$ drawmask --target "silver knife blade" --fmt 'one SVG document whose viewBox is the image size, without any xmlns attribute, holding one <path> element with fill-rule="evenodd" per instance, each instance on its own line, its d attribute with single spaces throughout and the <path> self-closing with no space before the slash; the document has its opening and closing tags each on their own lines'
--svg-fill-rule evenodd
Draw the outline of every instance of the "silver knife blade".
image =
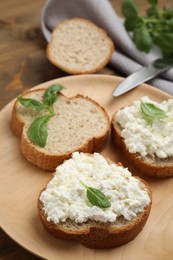
<svg viewBox="0 0 173 260">
<path fill-rule="evenodd" d="M 165 71 L 171 67 L 173 66 L 173 61 L 169 63 L 170 62 L 162 63 L 161 66 L 156 66 L 158 60 L 160 62 L 161 59 L 158 59 L 148 65 L 143 67 L 132 74 L 125 79 L 113 90 L 112 95 L 116 97 L 136 87 L 142 83 L 147 81 L 153 78 L 159 74 Z"/>
</svg>

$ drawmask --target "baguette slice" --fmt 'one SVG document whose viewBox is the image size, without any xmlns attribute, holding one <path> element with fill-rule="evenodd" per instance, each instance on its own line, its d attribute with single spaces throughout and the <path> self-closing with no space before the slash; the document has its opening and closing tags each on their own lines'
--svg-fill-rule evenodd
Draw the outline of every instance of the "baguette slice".
<svg viewBox="0 0 173 260">
<path fill-rule="evenodd" d="M 75 74 L 94 73 L 100 70 L 108 63 L 112 56 L 114 49 L 114 45 L 112 41 L 108 36 L 104 30 L 100 28 L 90 21 L 86 20 L 82 18 L 72 18 L 74 19 L 66 20 L 62 21 L 53 31 L 50 43 L 48 44 L 47 51 L 47 56 L 51 63 L 65 71 L 71 74 Z"/>
<path fill-rule="evenodd" d="M 80 95 L 70 98 L 63 95 L 59 94 L 57 101 L 53 104 L 56 115 L 51 118 L 47 125 L 48 135 L 46 145 L 44 148 L 38 146 L 32 143 L 28 137 L 27 132 L 28 128 L 36 117 L 38 117 L 33 110 L 23 107 L 17 99 L 12 110 L 11 127 L 16 136 L 21 137 L 21 151 L 27 160 L 42 169 L 54 171 L 56 167 L 66 159 L 70 158 L 71 154 L 75 151 L 92 152 L 97 151 L 101 151 L 105 144 L 110 131 L 110 121 L 106 112 L 98 103 L 88 97 Z M 32 98 L 41 101 L 44 93 L 45 89 L 38 89 L 25 92 L 22 96 L 24 98 Z M 41 114 L 42 115 L 46 114 L 44 110 Z"/>
<path fill-rule="evenodd" d="M 44 227 L 49 233 L 58 238 L 68 240 L 75 240 L 87 247 L 92 248 L 103 249 L 116 247 L 124 244 L 134 239 L 142 230 L 148 218 L 150 211 L 152 203 L 152 194 L 151 190 L 149 186 L 145 181 L 138 177 L 134 177 L 140 181 L 140 188 L 148 192 L 150 199 L 150 203 L 146 206 L 142 212 L 138 213 L 136 217 L 129 221 L 122 216 L 118 217 L 115 223 L 105 222 L 104 223 L 99 221 L 89 220 L 85 223 L 79 224 L 69 219 L 64 222 L 60 222 L 57 224 L 47 220 L 47 216 L 43 208 L 43 205 L 39 197 L 37 207 L 38 205 L 38 210 L 39 216 Z M 115 163 L 108 159 L 106 159 L 110 165 Z M 121 163 L 116 164 L 122 167 L 123 167 Z M 40 194 L 46 189 L 45 187 Z"/>
<path fill-rule="evenodd" d="M 150 156 L 143 157 L 138 153 L 130 153 L 127 148 L 123 138 L 121 136 L 122 127 L 116 122 L 116 112 L 113 116 L 111 122 L 111 134 L 113 142 L 115 145 L 121 148 L 125 156 L 129 162 L 130 163 L 142 173 L 147 176 L 155 177 L 158 178 L 173 177 L 173 158 L 160 159 L 159 157 L 155 156 L 154 158 Z"/>
</svg>

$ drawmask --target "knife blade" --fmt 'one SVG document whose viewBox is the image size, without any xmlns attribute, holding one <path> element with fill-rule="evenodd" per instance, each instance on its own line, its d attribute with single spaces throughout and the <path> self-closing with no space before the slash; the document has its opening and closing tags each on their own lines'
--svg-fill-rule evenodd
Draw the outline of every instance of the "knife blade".
<svg viewBox="0 0 173 260">
<path fill-rule="evenodd" d="M 147 81 L 153 78 L 159 74 L 167 70 L 168 69 L 173 66 L 173 60 L 169 59 L 157 59 L 148 65 L 143 67 L 132 74 L 126 78 L 113 90 L 112 95 L 116 97 L 123 94 L 128 91 L 136 87 L 142 83 Z"/>
</svg>

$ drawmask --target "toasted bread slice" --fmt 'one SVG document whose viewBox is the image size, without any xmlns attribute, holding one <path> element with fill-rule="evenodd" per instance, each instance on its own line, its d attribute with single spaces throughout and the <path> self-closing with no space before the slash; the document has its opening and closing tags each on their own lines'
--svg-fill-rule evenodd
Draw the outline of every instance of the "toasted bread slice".
<svg viewBox="0 0 173 260">
<path fill-rule="evenodd" d="M 86 20 L 82 18 L 74 18 L 72 19 L 63 21 L 53 30 L 51 40 L 47 48 L 47 57 L 54 65 L 71 74 L 79 74 L 94 73 L 100 70 L 108 63 L 112 56 L 114 50 L 114 46 L 113 42 L 103 29 L 100 28 L 90 21 Z"/>
<path fill-rule="evenodd" d="M 173 177 L 173 159 L 172 157 L 168 157 L 164 159 L 162 159 L 155 155 L 154 157 L 149 155 L 143 157 L 139 154 L 141 153 L 130 153 L 124 141 L 124 138 L 121 137 L 121 131 L 123 130 L 121 126 L 117 123 L 116 118 L 117 111 L 113 116 L 112 119 L 111 124 L 111 132 L 113 143 L 117 146 L 121 148 L 125 156 L 132 166 L 133 166 L 138 169 L 138 171 L 144 174 L 144 175 L 158 178 Z"/>
<path fill-rule="evenodd" d="M 61 221 L 55 224 L 52 220 L 48 219 L 48 216 L 44 208 L 44 202 L 42 202 L 41 195 L 46 189 L 46 188 L 41 192 L 38 201 L 38 212 L 43 225 L 47 231 L 56 237 L 63 239 L 72 240 L 76 240 L 81 243 L 87 247 L 94 248 L 110 248 L 122 245 L 130 241 L 136 237 L 140 233 L 144 226 L 146 222 L 149 215 L 152 202 L 152 195 L 151 190 L 147 183 L 138 177 L 130 177 L 138 180 L 138 184 L 141 190 L 145 191 L 149 197 L 149 203 L 144 207 L 142 211 L 138 212 L 135 217 L 130 220 L 125 219 L 125 217 L 121 215 L 117 217 L 115 222 L 103 222 L 89 219 L 85 222 L 81 223 L 77 223 L 76 221 L 69 218 L 63 222 Z M 116 170 L 114 173 L 115 183 L 118 176 Z M 82 172 L 80 167 L 79 178 L 81 173 L 85 175 L 87 171 Z M 107 160 L 109 165 L 116 164 L 107 159 Z M 52 206 L 55 200 L 54 198 L 49 206 Z M 98 173 L 97 178 L 97 182 L 100 182 Z M 53 192 L 58 192 L 55 187 Z M 56 212 L 58 209 L 50 210 Z M 93 156 L 92 154 L 87 156 Z M 120 167 L 123 168 L 122 164 Z M 106 209 L 103 210 L 105 213 Z"/>
<path fill-rule="evenodd" d="M 48 135 L 45 147 L 40 147 L 37 145 L 32 143 L 27 134 L 28 129 L 31 124 L 38 116 L 33 110 L 23 107 L 17 99 L 13 108 L 11 123 L 13 132 L 19 137 L 21 137 L 21 151 L 28 161 L 44 169 L 53 171 L 60 164 L 66 159 L 70 158 L 73 151 L 93 152 L 102 150 L 107 140 L 110 129 L 110 121 L 106 112 L 103 107 L 102 107 L 96 102 L 87 97 L 80 95 L 70 98 L 60 94 L 57 101 L 53 104 L 56 115 L 50 119 L 47 125 L 48 131 Z M 34 90 L 28 91 L 21 95 L 24 98 L 32 98 L 41 101 L 44 93 L 45 89 L 38 89 Z M 41 115 L 45 115 L 46 111 L 40 111 Z"/>
</svg>

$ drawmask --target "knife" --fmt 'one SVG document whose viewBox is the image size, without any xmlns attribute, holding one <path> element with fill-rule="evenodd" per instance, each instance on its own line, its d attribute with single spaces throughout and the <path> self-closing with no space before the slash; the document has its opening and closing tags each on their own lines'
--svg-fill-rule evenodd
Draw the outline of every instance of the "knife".
<svg viewBox="0 0 173 260">
<path fill-rule="evenodd" d="M 173 66 L 173 60 L 168 58 L 161 58 L 163 59 L 158 59 L 154 61 L 148 65 L 143 67 L 132 74 L 122 81 L 114 90 L 112 94 L 112 95 L 116 97 L 136 87 L 142 83 L 147 81 L 153 78 L 159 74 L 165 71 Z"/>
</svg>

